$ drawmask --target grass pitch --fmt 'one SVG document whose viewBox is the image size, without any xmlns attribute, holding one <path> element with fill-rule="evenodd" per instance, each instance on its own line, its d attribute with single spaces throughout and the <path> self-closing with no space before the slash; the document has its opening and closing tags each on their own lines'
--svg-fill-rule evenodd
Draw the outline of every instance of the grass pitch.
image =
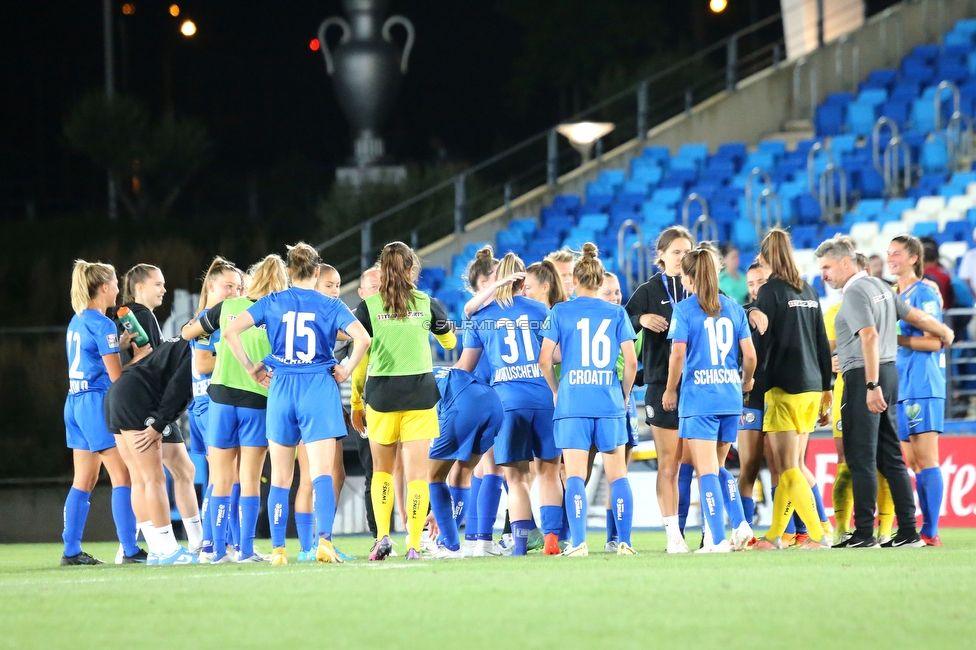
<svg viewBox="0 0 976 650">
<path fill-rule="evenodd" d="M 273 568 L 267 565 L 58 567 L 60 545 L 0 545 L 0 648 L 244 648 L 248 647 L 391 648 L 519 648 L 720 647 L 764 647 L 775 637 L 777 645 L 841 648 L 873 647 L 900 639 L 916 647 L 964 647 L 973 642 L 973 604 L 976 600 L 976 530 L 943 530 L 944 548 L 758 552 L 697 556 L 666 556 L 663 533 L 636 533 L 633 539 L 640 556 L 619 557 L 602 554 L 603 536 L 595 532 L 588 538 L 593 553 L 587 558 L 544 557 L 467 559 L 453 562 L 405 562 L 401 557 L 374 564 L 364 561 L 371 540 L 363 537 L 337 538 L 338 546 L 361 559 L 341 566 L 305 564 Z M 86 543 L 85 550 L 110 563 L 118 545 Z M 297 556 L 297 542 L 289 541 L 291 558 Z M 268 541 L 259 542 L 261 550 L 270 551 Z"/>
</svg>

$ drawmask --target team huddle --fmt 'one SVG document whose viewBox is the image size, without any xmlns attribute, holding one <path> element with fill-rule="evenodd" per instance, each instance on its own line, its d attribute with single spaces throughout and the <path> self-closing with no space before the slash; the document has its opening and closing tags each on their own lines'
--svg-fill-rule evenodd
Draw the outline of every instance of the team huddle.
<svg viewBox="0 0 976 650">
<path fill-rule="evenodd" d="M 762 549 L 941 545 L 937 529 L 943 489 L 937 449 L 945 398 L 944 347 L 953 334 L 942 322 L 938 295 L 922 278 L 919 240 L 903 235 L 889 245 L 887 266 L 898 279 L 896 289 L 864 277 L 864 260 L 847 237 L 826 241 L 818 251 L 825 280 L 845 292 L 843 302 L 823 315 L 818 295 L 799 275 L 787 232 L 771 230 L 747 276 L 750 302 L 742 306 L 719 289 L 721 260 L 711 244 L 696 246 L 688 230 L 671 226 L 657 240 L 659 272 L 638 288 L 624 308 L 618 279 L 602 267 L 596 246 L 587 242 L 580 253 L 559 251 L 528 267 L 512 252 L 499 259 L 485 246 L 467 268 L 472 294 L 458 327 L 438 302 L 415 288 L 421 262 L 406 244 L 390 242 L 360 279 L 359 305 L 351 311 L 339 298 L 340 275 L 302 242 L 243 271 L 219 257 L 204 274 L 199 308 L 178 339 L 164 340 L 152 310 L 161 305 L 166 286 L 160 268 L 140 263 L 123 276 L 123 306 L 115 310 L 120 285 L 113 266 L 76 261 L 70 292 L 75 314 L 67 330 L 69 385 L 64 418 L 76 474 L 64 508 L 64 565 L 102 564 L 80 548 L 92 490 L 104 464 L 113 485 L 112 510 L 120 545 L 115 562 L 159 565 L 243 562 L 289 564 L 286 536 L 296 461 L 300 469 L 293 516 L 301 546 L 297 562 L 341 563 L 352 560 L 332 543 L 333 523 L 345 478 L 342 443 L 355 442 L 366 473 L 366 517 L 375 541 L 368 560 L 380 561 L 396 553 L 391 537 L 394 510 L 407 531 L 406 560 L 509 555 L 586 556 L 587 484 L 598 452 L 608 481 L 606 552 L 632 556 L 633 495 L 627 469 L 638 437 L 635 386 L 646 386 L 645 412 L 658 456 L 656 493 L 670 553 L 690 553 L 685 534 L 693 477 L 698 476 L 703 521 L 700 553 Z M 833 494 L 837 527 L 833 530 L 812 475 L 803 462 L 808 434 L 832 420 L 840 462 Z M 764 458 L 773 475 L 773 522 L 764 538 L 753 537 L 754 485 Z M 271 475 L 267 506 L 272 555 L 258 553 L 254 541 L 261 505 L 261 473 L 270 456 Z M 895 351 L 887 326 L 862 314 L 880 303 L 901 321 Z M 173 533 L 165 467 L 188 540 L 182 546 Z M 462 351 L 454 367 L 432 367 L 432 344 L 451 351 L 461 342 Z M 915 507 L 905 463 L 915 472 L 923 520 L 922 537 L 915 532 Z M 494 526 L 503 490 L 507 491 L 506 533 L 496 542 Z M 738 480 L 724 467 L 733 442 L 742 464 Z M 208 471 L 200 503 L 194 488 L 195 467 Z M 351 378 L 350 411 L 341 402 L 339 385 Z M 189 430 L 185 436 L 177 421 L 188 410 Z M 529 494 L 538 488 L 538 524 Z M 881 539 L 873 537 L 876 507 Z M 851 341 L 870 341 L 863 353 Z"/>
</svg>

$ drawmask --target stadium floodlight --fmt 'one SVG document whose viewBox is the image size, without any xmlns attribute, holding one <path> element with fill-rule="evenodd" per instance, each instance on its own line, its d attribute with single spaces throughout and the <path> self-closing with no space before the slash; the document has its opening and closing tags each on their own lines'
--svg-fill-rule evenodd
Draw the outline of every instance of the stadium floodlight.
<svg viewBox="0 0 976 650">
<path fill-rule="evenodd" d="M 615 123 L 583 121 L 578 123 L 564 124 L 557 126 L 557 131 L 568 139 L 570 143 L 580 154 L 584 164 L 590 160 L 593 145 L 600 139 L 615 129 Z"/>
<path fill-rule="evenodd" d="M 182 23 L 180 30 L 182 34 L 186 37 L 191 37 L 196 34 L 197 30 L 195 23 L 191 20 L 187 20 Z"/>
</svg>

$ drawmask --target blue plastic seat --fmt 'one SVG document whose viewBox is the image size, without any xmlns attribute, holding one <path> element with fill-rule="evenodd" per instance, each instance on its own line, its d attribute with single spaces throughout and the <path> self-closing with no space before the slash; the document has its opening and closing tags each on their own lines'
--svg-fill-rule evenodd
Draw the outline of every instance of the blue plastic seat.
<svg viewBox="0 0 976 650">
<path fill-rule="evenodd" d="M 609 223 L 609 218 L 607 214 L 601 213 L 587 213 L 581 215 L 577 227 L 581 229 L 586 229 L 595 232 L 601 232 L 607 228 Z"/>
<path fill-rule="evenodd" d="M 934 138 L 923 145 L 920 163 L 922 168 L 925 173 L 934 173 L 945 172 L 948 166 L 948 153 L 946 143 L 942 138 Z"/>
<path fill-rule="evenodd" d="M 512 219 L 509 223 L 509 230 L 518 230 L 526 235 L 530 235 L 536 231 L 537 227 L 536 220 L 531 218 L 518 218 L 516 219 Z"/>
<path fill-rule="evenodd" d="M 867 104 L 857 102 L 850 105 L 847 110 L 846 127 L 848 133 L 866 137 L 871 135 L 876 120 L 878 116 L 878 110 L 875 105 Z"/>
<path fill-rule="evenodd" d="M 893 89 L 889 97 L 889 101 L 895 100 L 904 101 L 912 101 L 918 98 L 920 93 L 920 83 L 908 80 L 901 80 Z"/>
<path fill-rule="evenodd" d="M 843 107 L 854 102 L 854 93 L 846 92 L 836 92 L 828 94 L 825 103 L 829 105 L 839 106 Z"/>
<path fill-rule="evenodd" d="M 886 89 L 882 88 L 871 88 L 863 91 L 857 97 L 856 103 L 864 105 L 879 106 L 888 100 L 888 93 Z"/>
<path fill-rule="evenodd" d="M 525 234 L 515 230 L 501 230 L 496 235 L 496 245 L 498 251 L 505 251 L 515 247 L 522 247 L 525 243 Z"/>
<path fill-rule="evenodd" d="M 566 215 L 556 215 L 544 220 L 543 225 L 543 230 L 548 233 L 561 234 L 565 233 L 572 229 L 575 225 L 575 221 L 573 217 Z"/>
<path fill-rule="evenodd" d="M 935 127 L 935 113 L 932 99 L 916 99 L 912 103 L 911 114 L 910 118 L 913 131 L 927 133 L 933 131 Z"/>
<path fill-rule="evenodd" d="M 938 233 L 938 222 L 916 222 L 913 227 L 912 234 L 917 237 L 924 237 L 934 235 Z"/>
<path fill-rule="evenodd" d="M 808 193 L 804 193 L 796 197 L 793 201 L 793 213 L 799 223 L 806 224 L 819 223 L 821 216 L 821 207 L 818 200 Z"/>
<path fill-rule="evenodd" d="M 616 188 L 622 185 L 626 179 L 626 175 L 624 169 L 607 169 L 600 172 L 596 182 Z"/>
<path fill-rule="evenodd" d="M 644 148 L 640 157 L 662 163 L 666 166 L 670 158 L 670 151 L 668 147 L 663 145 L 652 145 Z"/>
<path fill-rule="evenodd" d="M 682 200 L 684 193 L 682 189 L 676 188 L 660 188 L 662 189 L 655 190 L 652 196 L 652 202 L 656 204 L 672 207 L 676 205 Z"/>
<path fill-rule="evenodd" d="M 756 151 L 760 153 L 769 153 L 775 156 L 783 156 L 786 152 L 786 143 L 781 140 L 765 140 L 758 143 Z"/>
<path fill-rule="evenodd" d="M 855 206 L 854 213 L 862 217 L 864 221 L 874 221 L 880 213 L 884 210 L 884 199 L 863 199 Z"/>
<path fill-rule="evenodd" d="M 909 120 L 910 102 L 898 99 L 891 99 L 882 106 L 881 111 L 881 115 L 886 117 L 897 123 L 900 129 L 904 130 Z"/>
<path fill-rule="evenodd" d="M 708 145 L 705 143 L 687 143 L 680 146 L 677 157 L 694 159 L 692 160 L 704 161 L 708 154 Z"/>
<path fill-rule="evenodd" d="M 740 161 L 746 157 L 747 153 L 746 142 L 728 142 L 720 145 L 716 153 L 716 156 L 734 159 Z"/>
<path fill-rule="evenodd" d="M 873 71 L 868 75 L 868 80 L 880 86 L 887 87 L 889 88 L 897 82 L 898 71 L 894 69 L 878 69 Z"/>
<path fill-rule="evenodd" d="M 904 80 L 913 81 L 921 83 L 929 83 L 935 78 L 935 72 L 932 67 L 923 60 L 912 58 L 906 58 L 902 64 L 902 74 Z"/>
<path fill-rule="evenodd" d="M 923 60 L 927 62 L 933 62 L 939 55 L 940 51 L 938 45 L 930 44 L 922 44 L 914 47 L 909 56 Z"/>
<path fill-rule="evenodd" d="M 965 220 L 951 221 L 946 223 L 943 233 L 950 241 L 968 242 L 970 239 L 972 228 L 966 219 Z"/>
<path fill-rule="evenodd" d="M 757 236 L 755 226 L 750 220 L 740 218 L 733 223 L 731 237 L 732 243 L 739 249 L 752 249 L 756 247 L 757 243 Z"/>
<path fill-rule="evenodd" d="M 573 213 L 579 210 L 582 203 L 580 195 L 570 194 L 560 194 L 555 197 L 553 201 L 553 207 L 559 208 L 568 213 Z"/>
<path fill-rule="evenodd" d="M 846 110 L 846 106 L 827 104 L 822 104 L 817 106 L 815 113 L 814 120 L 815 133 L 819 137 L 825 137 L 839 134 L 843 132 Z"/>
</svg>

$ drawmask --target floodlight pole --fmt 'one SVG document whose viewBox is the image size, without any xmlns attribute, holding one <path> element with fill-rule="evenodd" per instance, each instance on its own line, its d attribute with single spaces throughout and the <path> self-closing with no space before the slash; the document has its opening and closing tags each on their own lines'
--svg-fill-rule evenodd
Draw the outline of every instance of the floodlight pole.
<svg viewBox="0 0 976 650">
<path fill-rule="evenodd" d="M 112 18 L 112 0 L 103 0 L 103 28 L 105 79 L 105 91 L 107 99 L 110 103 L 114 96 L 114 66 Z M 108 215 L 110 220 L 114 221 L 118 219 L 117 191 L 111 169 L 107 173 Z"/>
</svg>

